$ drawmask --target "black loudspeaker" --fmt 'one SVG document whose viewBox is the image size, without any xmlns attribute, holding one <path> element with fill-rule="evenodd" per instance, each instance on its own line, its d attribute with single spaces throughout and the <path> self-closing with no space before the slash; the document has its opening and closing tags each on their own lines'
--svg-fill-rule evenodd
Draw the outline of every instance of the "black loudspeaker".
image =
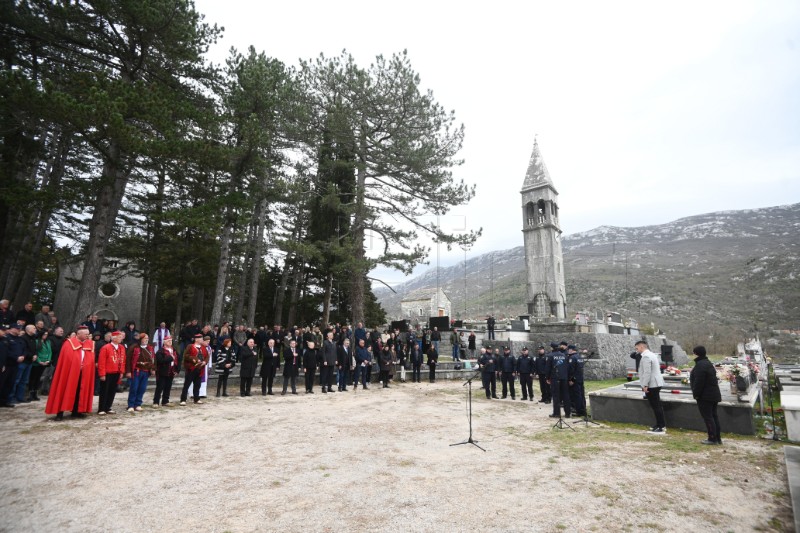
<svg viewBox="0 0 800 533">
<path fill-rule="evenodd" d="M 664 363 L 671 363 L 674 361 L 673 352 L 673 345 L 661 345 L 661 358 Z"/>
<path fill-rule="evenodd" d="M 392 321 L 391 324 L 391 331 L 398 330 L 401 332 L 407 332 L 409 329 L 409 324 L 407 320 L 402 320 L 400 321 Z"/>
<path fill-rule="evenodd" d="M 448 316 L 442 317 L 429 317 L 429 327 L 431 330 L 436 326 L 440 332 L 450 330 L 450 320 Z"/>
<path fill-rule="evenodd" d="M 463 321 L 461 320 L 456 320 L 454 323 L 453 327 L 459 329 L 463 329 Z"/>
</svg>

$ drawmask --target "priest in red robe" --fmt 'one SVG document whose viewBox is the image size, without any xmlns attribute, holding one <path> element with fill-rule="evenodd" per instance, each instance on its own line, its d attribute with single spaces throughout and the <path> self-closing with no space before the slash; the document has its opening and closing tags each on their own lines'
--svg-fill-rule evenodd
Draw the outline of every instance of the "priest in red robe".
<svg viewBox="0 0 800 533">
<path fill-rule="evenodd" d="M 71 411 L 71 416 L 75 418 L 82 418 L 92 411 L 92 406 L 94 395 L 95 367 L 94 343 L 89 337 L 89 329 L 84 325 L 80 325 L 77 330 L 76 335 L 65 340 L 61 349 L 46 406 L 45 413 L 58 415 L 53 420 L 62 420 L 64 411 Z"/>
</svg>

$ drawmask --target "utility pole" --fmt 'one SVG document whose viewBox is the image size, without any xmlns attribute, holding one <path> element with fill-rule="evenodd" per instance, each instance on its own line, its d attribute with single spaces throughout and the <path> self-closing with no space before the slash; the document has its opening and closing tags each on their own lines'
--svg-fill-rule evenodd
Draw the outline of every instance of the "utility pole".
<svg viewBox="0 0 800 533">
<path fill-rule="evenodd" d="M 490 256 L 490 283 L 491 305 L 491 315 L 494 316 L 494 294 L 493 283 L 494 277 L 493 272 L 494 252 L 492 252 Z"/>
</svg>

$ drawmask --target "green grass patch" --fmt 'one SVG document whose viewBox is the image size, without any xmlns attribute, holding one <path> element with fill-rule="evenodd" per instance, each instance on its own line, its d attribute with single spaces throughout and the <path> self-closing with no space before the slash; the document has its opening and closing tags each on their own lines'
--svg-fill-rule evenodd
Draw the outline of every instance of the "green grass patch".
<svg viewBox="0 0 800 533">
<path fill-rule="evenodd" d="M 627 382 L 627 378 L 614 378 L 614 379 L 591 381 L 584 381 L 584 388 L 586 393 L 587 393 L 608 388 L 616 386 L 623 384 Z"/>
</svg>

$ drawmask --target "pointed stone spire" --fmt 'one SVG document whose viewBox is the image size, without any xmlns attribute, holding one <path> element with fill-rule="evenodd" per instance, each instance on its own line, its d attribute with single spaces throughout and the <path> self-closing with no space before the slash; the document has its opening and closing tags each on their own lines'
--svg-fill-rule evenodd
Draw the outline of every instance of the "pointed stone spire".
<svg viewBox="0 0 800 533">
<path fill-rule="evenodd" d="M 538 139 L 535 137 L 533 149 L 530 159 L 522 190 L 544 185 L 553 185 L 549 172 L 545 164 L 538 145 Z"/>
</svg>

